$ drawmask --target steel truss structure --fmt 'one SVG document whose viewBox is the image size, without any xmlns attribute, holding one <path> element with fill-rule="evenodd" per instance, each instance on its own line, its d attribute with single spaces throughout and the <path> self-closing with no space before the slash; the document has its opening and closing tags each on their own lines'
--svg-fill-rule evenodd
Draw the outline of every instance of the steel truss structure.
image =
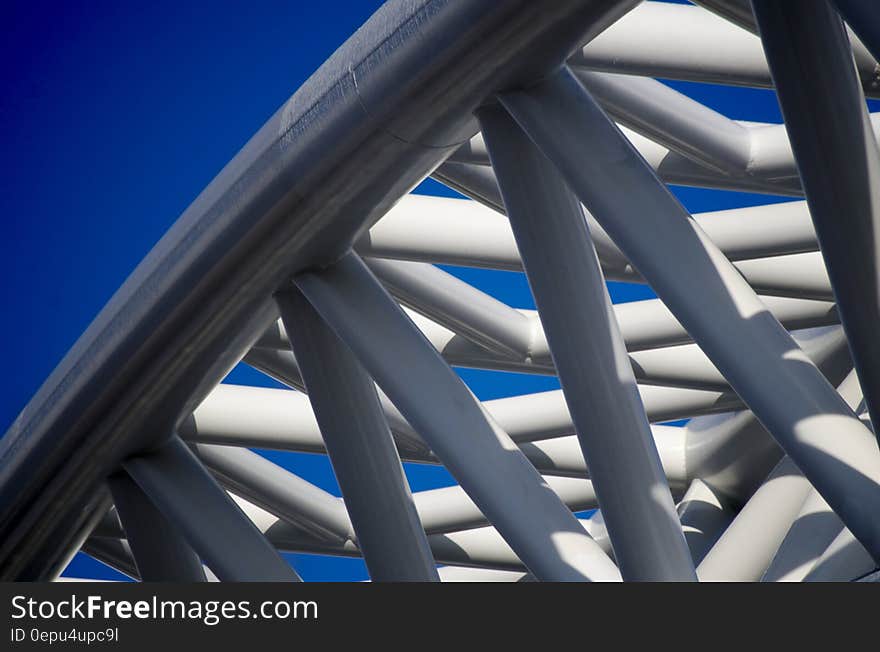
<svg viewBox="0 0 880 652">
<path fill-rule="evenodd" d="M 141 580 L 299 580 L 278 550 L 363 557 L 374 581 L 851 580 L 871 574 L 880 563 L 880 450 L 870 424 L 880 413 L 880 153 L 880 118 L 867 112 L 865 97 L 880 94 L 880 24 L 869 0 L 702 0 L 695 6 L 621 0 L 391 0 L 348 40 L 263 127 L 192 204 L 109 302 L 0 441 L 0 580 L 54 580 L 79 549 Z M 652 78 L 776 88 L 785 125 L 735 122 Z M 558 375 L 562 390 L 479 402 L 450 366 Z M 436 267 L 436 263 L 525 271 L 538 311 L 516 310 Z M 690 216 L 664 183 L 802 197 L 786 203 Z M 342 501 L 250 450 L 249 446 L 327 454 L 338 479 Z M 411 494 L 400 460 L 445 465 L 459 485 Z M 240 359 L 286 384 L 290 391 L 218 384 Z M 659 298 L 612 306 L 605 279 L 649 283 Z M 406 194 L 428 174 L 473 199 L 463 201 Z M 598 507 L 589 520 L 572 513 Z M 686 428 L 661 425 L 687 417 Z"/>
</svg>

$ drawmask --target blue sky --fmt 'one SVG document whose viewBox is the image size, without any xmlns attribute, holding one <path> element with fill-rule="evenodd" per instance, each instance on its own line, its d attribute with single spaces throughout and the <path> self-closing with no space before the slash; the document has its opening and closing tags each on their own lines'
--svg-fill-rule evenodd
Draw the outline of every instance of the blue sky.
<svg viewBox="0 0 880 652">
<path fill-rule="evenodd" d="M 243 2 L 52 2 L 41 0 L 5 2 L 5 35 L 0 41 L 0 167 L 0 206 L 5 234 L 0 243 L 4 317 L 1 321 L 4 371 L 0 377 L 0 434 L 5 429 L 119 285 L 192 200 L 282 102 L 382 3 L 369 1 L 309 3 L 273 0 Z M 680 83 L 670 84 L 733 118 L 780 122 L 775 96 L 769 91 Z M 559 387 L 554 379 L 468 370 L 460 372 L 480 398 L 486 399 Z M 522 274 L 446 268 L 515 307 L 535 307 Z M 308 580 L 366 579 L 363 562 L 292 554 L 293 565 Z M 674 188 L 676 193 L 691 212 L 765 203 L 771 198 L 740 193 Z M 269 457 L 334 493 L 339 493 L 325 457 L 270 452 Z M 451 483 L 443 469 L 412 466 L 408 470 L 414 491 Z M 649 288 L 612 283 L 612 299 L 622 301 L 652 297 Z M 70 573 L 110 577 L 99 565 L 78 557 Z M 230 381 L 276 386 L 256 372 L 236 368 Z M 428 180 L 416 192 L 455 195 Z"/>
</svg>

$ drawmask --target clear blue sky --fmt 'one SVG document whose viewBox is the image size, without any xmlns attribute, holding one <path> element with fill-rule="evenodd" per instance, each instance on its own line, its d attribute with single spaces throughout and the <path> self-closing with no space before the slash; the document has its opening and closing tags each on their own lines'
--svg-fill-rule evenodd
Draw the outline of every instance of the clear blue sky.
<svg viewBox="0 0 880 652">
<path fill-rule="evenodd" d="M 0 212 L 5 223 L 0 243 L 3 302 L 2 334 L 4 371 L 0 377 L 0 434 L 5 429 L 119 285 L 191 201 L 281 103 L 382 3 L 376 2 L 302 2 L 258 0 L 247 2 L 51 2 L 44 0 L 6 0 L 0 52 Z M 775 96 L 767 91 L 676 83 L 671 85 L 736 119 L 780 122 Z M 556 379 L 464 370 L 460 373 L 482 399 L 557 388 Z M 513 306 L 534 308 L 525 279 L 520 273 L 449 269 Z M 307 580 L 366 579 L 363 562 L 291 554 L 292 563 Z M 679 188 L 674 190 L 691 212 L 765 203 L 769 197 Z M 325 457 L 269 453 L 274 460 L 338 495 L 338 490 Z M 408 466 L 414 491 L 452 483 L 442 469 Z M 645 287 L 611 284 L 615 302 L 654 296 Z M 230 381 L 275 386 L 273 382 L 248 369 L 236 369 Z M 78 557 L 71 574 L 110 577 L 96 564 Z M 425 182 L 417 192 L 452 195 L 434 182 Z"/>
</svg>

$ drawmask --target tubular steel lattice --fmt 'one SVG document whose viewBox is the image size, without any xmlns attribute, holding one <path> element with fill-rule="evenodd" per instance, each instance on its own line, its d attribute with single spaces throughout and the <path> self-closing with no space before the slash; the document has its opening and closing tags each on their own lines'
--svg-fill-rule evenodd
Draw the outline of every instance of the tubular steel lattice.
<svg viewBox="0 0 880 652">
<path fill-rule="evenodd" d="M 133 577 L 149 580 L 299 580 L 278 550 L 364 557 L 372 580 L 450 581 L 589 580 L 851 580 L 872 574 L 880 560 L 880 450 L 869 423 L 880 413 L 880 273 L 877 266 L 880 237 L 880 120 L 867 112 L 865 98 L 879 94 L 880 24 L 867 1 L 702 0 L 693 6 L 626 0 L 390 0 L 307 81 L 211 183 L 126 281 L 0 441 L 0 580 L 55 579 L 79 549 Z M 652 78 L 776 88 L 785 125 L 735 122 Z M 449 365 L 559 376 L 562 390 L 479 402 Z M 512 308 L 436 267 L 437 263 L 526 271 L 538 311 Z M 801 201 L 689 215 L 663 183 L 792 196 Z M 249 450 L 248 446 L 329 454 L 344 502 Z M 459 485 L 411 494 L 400 460 L 445 465 Z M 290 391 L 218 384 L 239 360 L 287 384 Z M 660 298 L 612 306 L 607 279 L 648 283 Z M 429 174 L 472 200 L 405 194 Z M 685 428 L 661 424 L 687 418 Z M 596 508 L 588 520 L 572 513 Z"/>
</svg>

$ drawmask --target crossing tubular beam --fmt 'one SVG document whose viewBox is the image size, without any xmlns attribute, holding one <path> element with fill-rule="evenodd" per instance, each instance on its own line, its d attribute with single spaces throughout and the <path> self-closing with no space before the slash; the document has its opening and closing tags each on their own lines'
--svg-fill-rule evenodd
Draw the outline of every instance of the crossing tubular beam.
<svg viewBox="0 0 880 652">
<path fill-rule="evenodd" d="M 863 98 L 878 96 L 878 22 L 862 0 L 807 0 L 796 13 L 762 0 L 699 0 L 696 7 L 630 0 L 389 0 L 305 82 L 203 191 L 119 289 L 0 440 L 0 580 L 55 580 L 78 550 L 142 581 L 300 580 L 280 551 L 363 557 L 373 581 L 850 580 L 871 575 L 880 559 L 880 454 L 870 417 L 878 412 L 877 258 L 880 115 L 868 113 Z M 732 120 L 654 78 L 776 88 L 787 124 L 771 125 Z M 476 399 L 453 366 L 558 376 L 562 389 L 486 401 Z M 664 184 L 678 184 L 789 197 L 784 203 L 690 215 Z M 525 272 L 538 310 L 511 307 L 438 264 Z M 336 497 L 247 447 L 328 454 L 342 494 Z M 402 463 L 445 465 L 457 485 L 411 492 Z M 249 388 L 220 383 L 240 361 L 279 381 L 290 389 Z M 612 306 L 608 280 L 650 284 L 658 298 Z M 429 175 L 469 198 L 449 199 L 406 194 Z"/>
</svg>

